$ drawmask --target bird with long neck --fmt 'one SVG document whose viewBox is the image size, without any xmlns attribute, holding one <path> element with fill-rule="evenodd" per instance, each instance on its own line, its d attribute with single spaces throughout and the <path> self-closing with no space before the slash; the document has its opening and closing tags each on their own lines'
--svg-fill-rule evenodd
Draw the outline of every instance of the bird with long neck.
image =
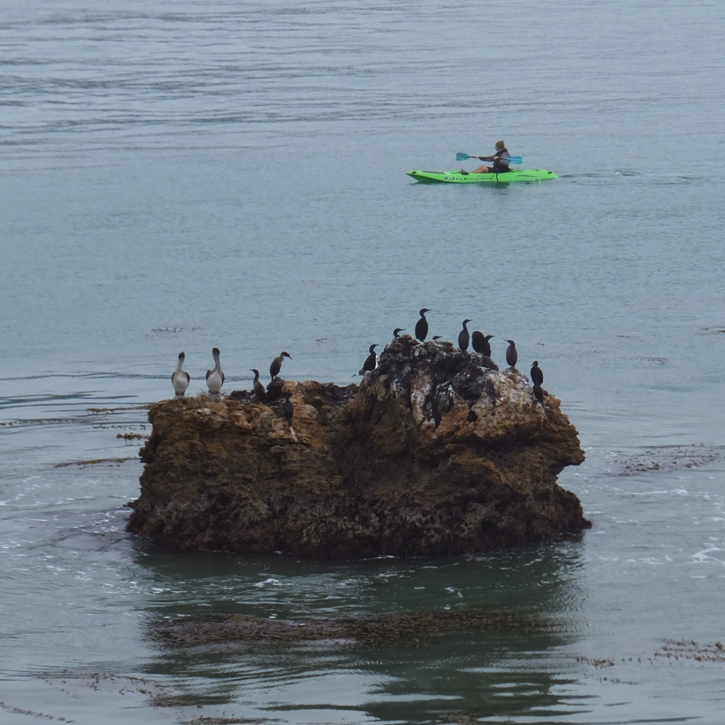
<svg viewBox="0 0 725 725">
<path fill-rule="evenodd" d="M 224 382 L 224 374 L 221 368 L 220 361 L 220 350 L 215 347 L 211 350 L 215 365 L 214 368 L 206 371 L 206 380 L 209 393 L 215 396 L 219 395 L 222 386 Z"/>
<path fill-rule="evenodd" d="M 468 349 L 470 336 L 467 328 L 467 324 L 472 320 L 464 319 L 462 329 L 459 333 L 458 338 L 458 342 L 459 346 L 462 351 L 467 351 Z"/>
<path fill-rule="evenodd" d="M 398 338 L 399 337 L 399 333 L 405 331 L 405 329 L 403 328 L 395 328 L 393 331 L 394 338 Z"/>
<path fill-rule="evenodd" d="M 542 386 L 544 378 L 543 372 L 539 366 L 538 361 L 534 361 L 531 368 L 530 373 L 530 377 L 534 385 Z"/>
<path fill-rule="evenodd" d="M 253 387 L 253 391 L 257 399 L 260 403 L 264 403 L 266 399 L 266 394 L 264 386 L 261 383 L 259 379 L 259 371 L 256 369 L 250 369 L 254 374 Z"/>
<path fill-rule="evenodd" d="M 422 308 L 419 313 L 421 318 L 417 322 L 415 328 L 415 336 L 419 341 L 424 341 L 428 333 L 428 323 L 424 313 L 431 311 L 427 308 Z"/>
<path fill-rule="evenodd" d="M 377 365 L 377 357 L 375 351 L 377 344 L 372 344 L 369 349 L 369 354 L 365 361 L 364 360 L 363 366 L 358 373 L 359 375 L 363 375 L 367 372 L 371 372 L 374 371 Z"/>
<path fill-rule="evenodd" d="M 515 368 L 517 360 L 517 351 L 514 340 L 506 340 L 509 344 L 506 353 L 506 360 L 508 364 L 511 368 Z"/>
<path fill-rule="evenodd" d="M 286 357 L 292 359 L 288 352 L 283 351 L 279 356 L 275 357 L 270 366 L 270 376 L 273 381 L 280 372 L 283 360 Z"/>
<path fill-rule="evenodd" d="M 171 380 L 173 388 L 174 388 L 176 397 L 183 397 L 190 382 L 190 375 L 181 369 L 185 359 L 185 352 L 180 352 L 178 356 L 178 362 L 176 370 L 172 373 Z"/>
</svg>

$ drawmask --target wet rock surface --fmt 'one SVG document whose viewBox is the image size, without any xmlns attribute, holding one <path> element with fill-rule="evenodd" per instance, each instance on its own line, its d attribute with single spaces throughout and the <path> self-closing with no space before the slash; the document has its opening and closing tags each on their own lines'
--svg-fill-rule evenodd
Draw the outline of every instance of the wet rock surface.
<svg viewBox="0 0 725 725">
<path fill-rule="evenodd" d="M 421 556 L 473 553 L 556 539 L 589 526 L 577 497 L 558 486 L 555 479 L 564 466 L 580 464 L 584 458 L 575 429 L 561 411 L 558 399 L 544 390 L 543 402 L 537 402 L 527 378 L 513 368 L 501 372 L 489 358 L 462 351 L 445 342 L 420 343 L 405 335 L 387 345 L 374 372 L 367 373 L 359 385 L 339 386 L 311 381 L 296 383 L 277 378 L 269 386 L 265 405 L 247 391 L 235 391 L 219 402 L 203 396 L 162 401 L 150 407 L 152 434 L 140 454 L 144 465 L 140 496 L 133 504 L 127 530 L 179 549 L 266 553 L 278 551 L 305 557 L 343 559 L 384 555 Z M 291 426 L 283 412 L 284 393 L 289 393 L 294 410 Z"/>
<path fill-rule="evenodd" d="M 612 472 L 616 475 L 628 476 L 638 473 L 652 472 L 669 473 L 676 471 L 704 466 L 723 458 L 723 452 L 718 448 L 699 445 L 701 446 L 663 446 L 636 453 L 628 458 L 616 460 Z"/>
<path fill-rule="evenodd" d="M 343 646 L 395 647 L 403 643 L 407 646 L 423 643 L 430 644 L 431 640 L 453 634 L 538 634 L 554 631 L 554 626 L 545 619 L 532 614 L 526 615 L 475 607 L 456 610 L 445 610 L 427 613 L 409 612 L 396 612 L 355 616 L 292 620 L 281 620 L 237 614 L 223 614 L 181 618 L 157 624 L 151 631 L 151 639 L 166 646 L 195 647 L 217 644 L 236 644 L 267 647 L 276 641 L 287 645 L 298 642 L 325 640 Z"/>
</svg>

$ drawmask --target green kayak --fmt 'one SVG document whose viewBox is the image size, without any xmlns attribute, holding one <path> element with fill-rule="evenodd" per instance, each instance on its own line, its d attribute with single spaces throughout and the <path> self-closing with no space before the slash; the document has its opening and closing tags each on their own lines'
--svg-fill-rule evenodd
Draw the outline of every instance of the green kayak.
<svg viewBox="0 0 725 725">
<path fill-rule="evenodd" d="M 405 172 L 410 176 L 419 181 L 426 182 L 469 183 L 498 183 L 521 182 L 533 182 L 558 178 L 556 174 L 547 170 L 520 170 L 516 169 L 501 174 L 489 173 L 476 174 L 470 173 L 464 174 L 459 171 L 453 171 L 439 172 L 416 170 Z"/>
</svg>

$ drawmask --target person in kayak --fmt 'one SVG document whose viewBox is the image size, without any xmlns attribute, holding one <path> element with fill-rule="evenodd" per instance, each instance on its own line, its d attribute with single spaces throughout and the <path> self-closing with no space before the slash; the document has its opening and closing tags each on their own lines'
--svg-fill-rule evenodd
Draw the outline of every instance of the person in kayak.
<svg viewBox="0 0 725 725">
<path fill-rule="evenodd" d="M 485 173 L 505 173 L 510 171 L 508 160 L 510 155 L 503 140 L 498 140 L 495 145 L 495 151 L 494 155 L 487 157 L 474 157 L 483 161 L 492 162 L 493 166 L 482 165 L 471 172 L 466 172 L 462 170 L 462 174 L 472 173 L 476 174 Z"/>
</svg>

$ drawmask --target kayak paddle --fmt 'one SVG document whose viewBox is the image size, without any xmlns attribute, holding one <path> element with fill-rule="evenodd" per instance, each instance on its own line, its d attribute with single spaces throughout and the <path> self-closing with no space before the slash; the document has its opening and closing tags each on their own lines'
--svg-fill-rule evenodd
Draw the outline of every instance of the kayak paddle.
<svg viewBox="0 0 725 725">
<path fill-rule="evenodd" d="M 476 159 L 483 160 L 483 157 L 477 156 L 471 156 L 463 152 L 458 152 L 456 155 L 456 160 L 460 161 L 473 158 Z M 507 160 L 509 163 L 520 164 L 524 161 L 521 156 L 509 156 Z"/>
</svg>

